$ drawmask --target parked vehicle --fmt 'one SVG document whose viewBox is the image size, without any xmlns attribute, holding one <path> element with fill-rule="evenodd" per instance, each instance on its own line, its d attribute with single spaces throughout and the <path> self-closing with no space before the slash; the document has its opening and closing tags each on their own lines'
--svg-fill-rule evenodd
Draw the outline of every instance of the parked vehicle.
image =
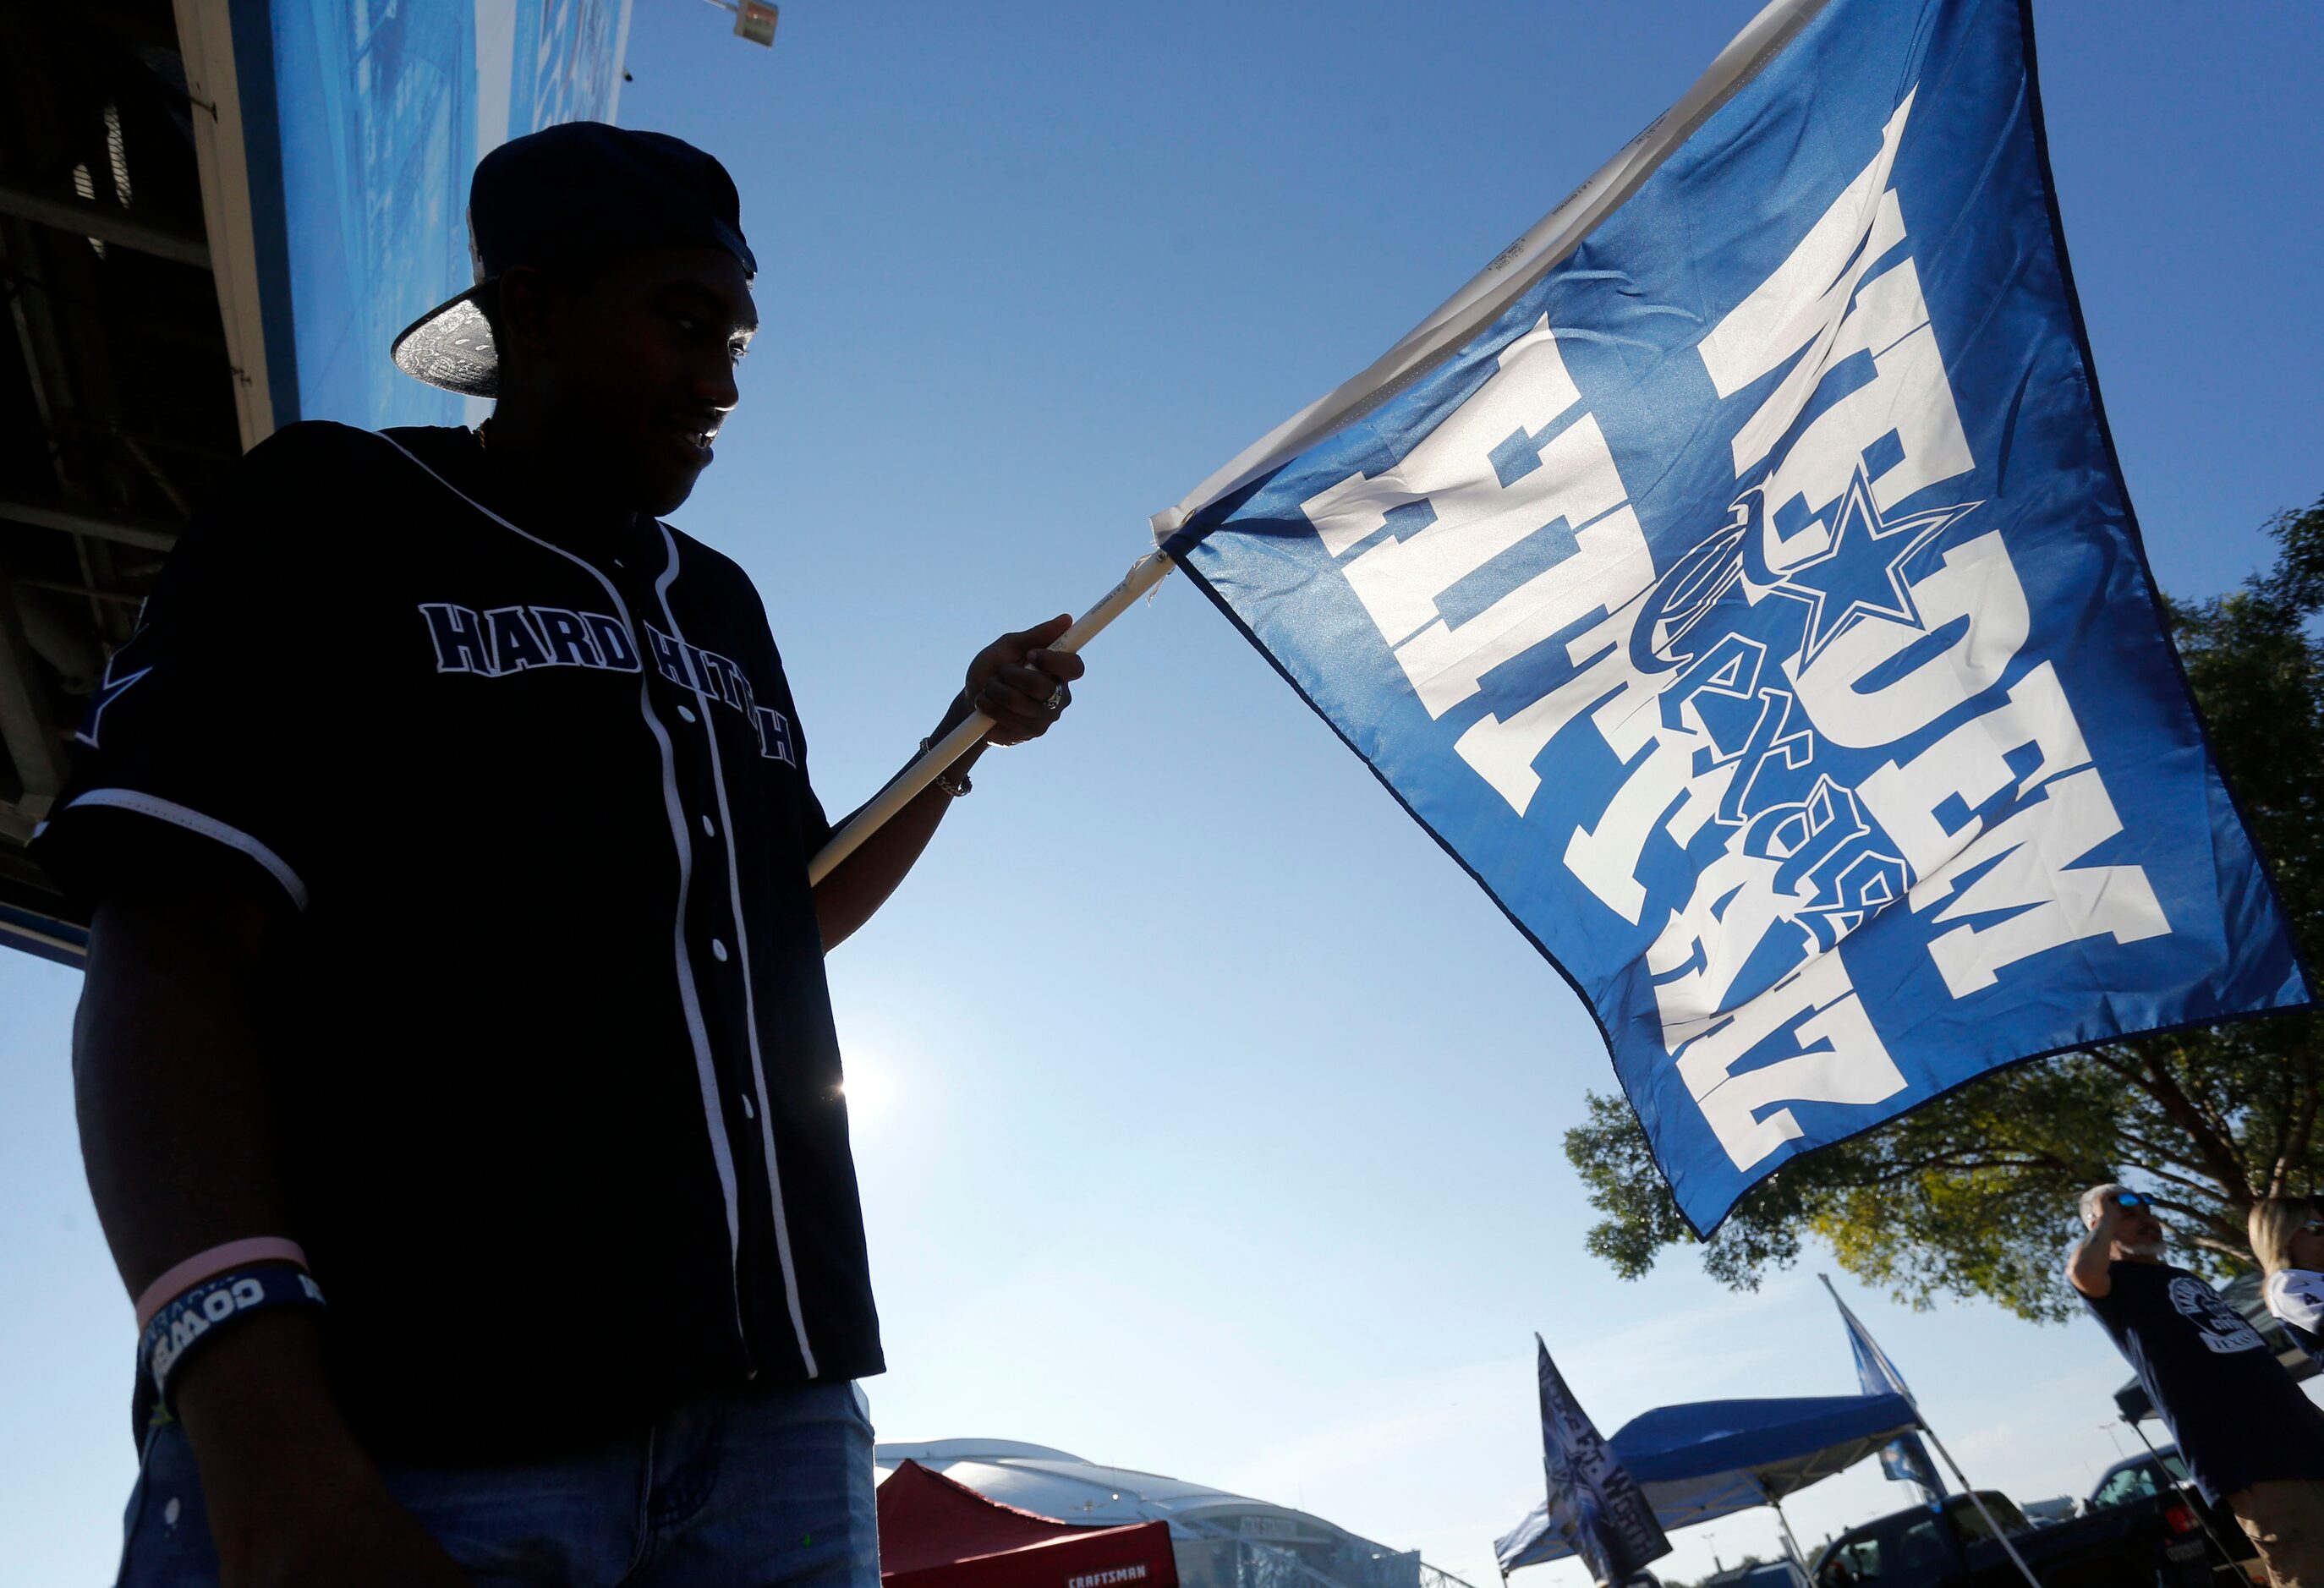
<svg viewBox="0 0 2324 1588">
<path fill-rule="evenodd" d="M 1778 1558 L 1731 1567 L 1700 1580 L 1695 1588 L 1811 1588 L 1799 1566 L 1788 1558 Z"/>
<path fill-rule="evenodd" d="M 2144 1452 L 2117 1462 L 2102 1474 L 2086 1503 L 2086 1510 L 2103 1509 L 2171 1490 L 2176 1490 L 2188 1482 L 2188 1470 L 2175 1445 L 2164 1445 L 2150 1454 Z"/>
<path fill-rule="evenodd" d="M 2256 1582 L 2264 1579 L 2255 1549 L 2233 1515 L 2203 1500 L 2189 1480 L 2187 1468 L 2174 1443 L 2118 1461 L 2102 1474 L 2084 1506 L 2086 1513 L 2141 1500 L 2161 1494 L 2174 1494 L 2197 1510 L 2216 1545 L 2227 1551 L 2231 1561 L 2252 1568 L 2245 1574 Z"/>
<path fill-rule="evenodd" d="M 1978 1497 L 2043 1588 L 2210 1588 L 2217 1557 L 2197 1513 L 2176 1491 L 2153 1494 L 2036 1528 L 2005 1495 L 1986 1490 Z M 2023 1578 L 1968 1494 L 1956 1494 L 1939 1504 L 1900 1511 L 1844 1532 L 1819 1552 L 1812 1572 L 1815 1588 L 2023 1588 Z"/>
</svg>

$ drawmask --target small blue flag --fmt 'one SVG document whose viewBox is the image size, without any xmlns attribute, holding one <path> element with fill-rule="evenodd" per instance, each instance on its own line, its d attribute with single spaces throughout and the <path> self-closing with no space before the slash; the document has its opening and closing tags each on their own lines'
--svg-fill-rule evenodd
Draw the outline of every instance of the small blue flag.
<svg viewBox="0 0 2324 1588">
<path fill-rule="evenodd" d="M 1573 1398 L 1537 1334 L 1537 1368 L 1547 1490 L 1547 1519 L 1589 1568 L 1596 1583 L 1620 1583 L 1672 1548 L 1643 1491 Z"/>
<path fill-rule="evenodd" d="M 1851 1137 L 2007 1063 L 2098 1041 L 2307 1002 L 2284 919 L 2207 750 L 2168 640 L 2098 396 L 2054 206 L 2024 7 L 2000 0 L 1776 0 L 1675 106 L 1369 370 L 1277 429 L 1156 523 L 1170 552 L 1588 1001 L 1681 1209 L 1701 1233 L 1792 1156 Z M 1526 150 L 1515 133 L 1480 157 Z"/>
<path fill-rule="evenodd" d="M 1917 1405 L 1897 1370 L 1832 1287 L 1828 1276 L 1819 1276 L 1843 1317 L 1858 1374 L 1860 1389 L 1868 1395 L 1893 1393 L 1901 1396 L 1917 1410 Z M 1914 1482 L 1932 1504 L 1942 1500 L 1948 1491 L 1918 1433 L 1904 1434 L 1881 1448 L 1881 1468 L 1888 1480 Z"/>
<path fill-rule="evenodd" d="M 1949 1492 L 1935 1470 L 1919 1434 L 1907 1434 L 1881 1448 L 1880 1458 L 1883 1473 L 1891 1481 L 1912 1482 L 1921 1489 L 1924 1498 L 1932 1504 L 1941 1501 Z"/>
</svg>

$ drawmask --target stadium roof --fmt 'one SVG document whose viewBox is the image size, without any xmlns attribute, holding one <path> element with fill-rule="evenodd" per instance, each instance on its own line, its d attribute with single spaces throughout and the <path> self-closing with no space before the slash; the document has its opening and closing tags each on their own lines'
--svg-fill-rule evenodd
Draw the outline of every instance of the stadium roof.
<svg viewBox="0 0 2324 1588">
<path fill-rule="evenodd" d="M 14 322 L 0 338 L 0 943 L 77 964 L 87 937 L 53 884 L 25 857 L 24 844 L 62 789 L 69 737 L 112 651 L 128 637 L 139 605 L 194 503 L 211 494 L 248 439 L 238 431 L 236 365 L 224 323 L 197 155 L 212 114 L 193 90 L 170 0 L 109 0 L 98 5 L 0 6 L 0 280 Z"/>
<path fill-rule="evenodd" d="M 1286 1588 L 1469 1588 L 1464 1582 L 1422 1561 L 1417 1551 L 1397 1551 L 1311 1513 L 1210 1486 L 1139 1470 L 1106 1465 L 1055 1447 L 996 1438 L 961 1438 L 925 1442 L 882 1442 L 874 1450 L 880 1482 L 906 1458 L 913 1460 L 994 1500 L 1061 1520 L 1094 1526 L 1161 1520 L 1169 1529 L 1182 1582 L 1189 1588 L 1237 1588 L 1255 1578 Z"/>
<path fill-rule="evenodd" d="M 1172 1523 L 1174 1537 L 1214 1536 L 1208 1528 L 1222 1526 L 1234 1535 L 1275 1542 L 1357 1540 L 1373 1551 L 1393 1553 L 1309 1513 L 1178 1479 L 1099 1463 L 1054 1447 L 1002 1439 L 964 1438 L 920 1443 L 881 1443 L 874 1454 L 881 1478 L 904 1459 L 912 1459 L 1001 1502 L 1078 1524 L 1160 1519 Z M 1241 1527 L 1244 1517 L 1277 1523 L 1274 1527 Z"/>
</svg>

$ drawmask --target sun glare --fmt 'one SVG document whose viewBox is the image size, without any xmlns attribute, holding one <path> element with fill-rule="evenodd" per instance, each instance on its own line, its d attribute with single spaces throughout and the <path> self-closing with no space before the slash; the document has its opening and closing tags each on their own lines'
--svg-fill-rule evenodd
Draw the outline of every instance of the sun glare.
<svg viewBox="0 0 2324 1588">
<path fill-rule="evenodd" d="M 844 1080 L 840 1089 L 852 1120 L 862 1121 L 886 1113 L 891 1105 L 895 1090 L 891 1076 L 875 1058 L 858 1050 L 844 1057 Z"/>
</svg>

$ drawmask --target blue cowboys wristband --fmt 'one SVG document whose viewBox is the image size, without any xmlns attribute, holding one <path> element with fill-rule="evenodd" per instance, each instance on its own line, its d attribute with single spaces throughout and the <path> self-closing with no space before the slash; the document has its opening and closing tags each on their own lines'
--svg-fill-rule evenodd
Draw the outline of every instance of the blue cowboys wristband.
<svg viewBox="0 0 2324 1588">
<path fill-rule="evenodd" d="M 171 1384 L 188 1353 L 217 1330 L 257 1312 L 281 1306 L 323 1307 L 325 1298 L 312 1278 L 300 1269 L 277 1266 L 233 1270 L 197 1284 L 169 1303 L 153 1317 L 141 1338 L 138 1352 L 141 1375 L 159 1405 L 169 1407 Z"/>
</svg>

